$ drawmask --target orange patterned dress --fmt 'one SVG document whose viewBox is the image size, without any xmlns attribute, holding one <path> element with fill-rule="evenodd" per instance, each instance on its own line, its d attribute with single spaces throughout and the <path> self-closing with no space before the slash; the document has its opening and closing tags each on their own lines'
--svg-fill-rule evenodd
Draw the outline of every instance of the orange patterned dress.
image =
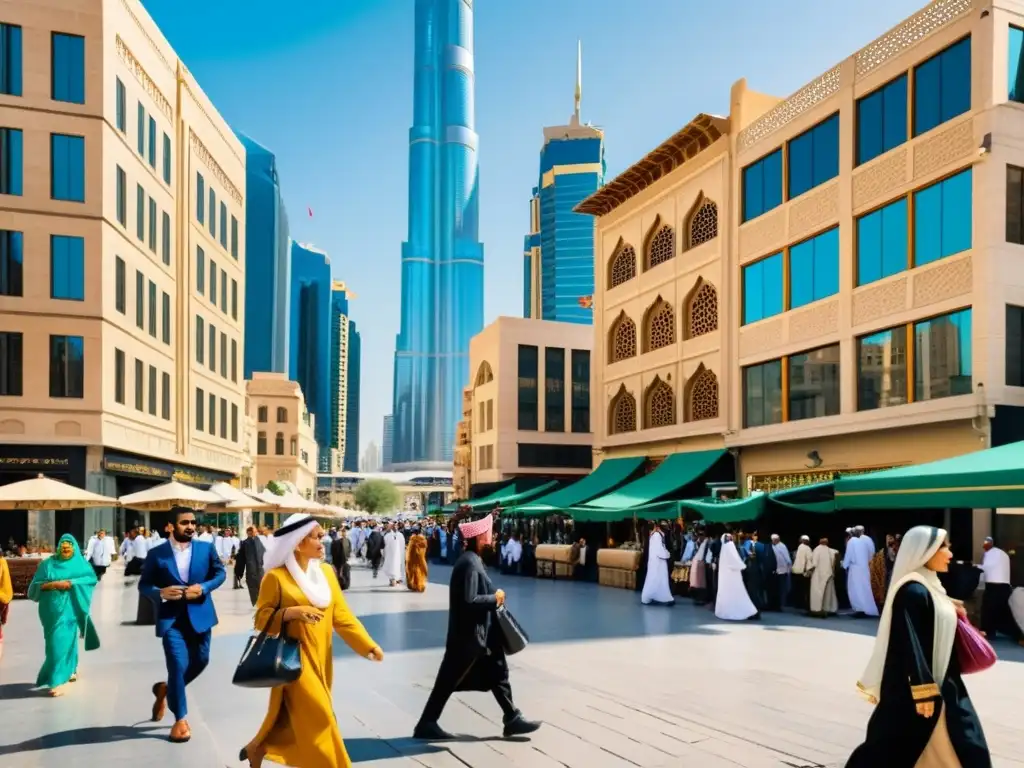
<svg viewBox="0 0 1024 768">
<path fill-rule="evenodd" d="M 417 532 L 411 536 L 407 546 L 406 561 L 406 583 L 409 590 L 416 592 L 424 592 L 427 584 L 427 561 L 426 557 L 427 545 L 426 538 Z"/>
</svg>

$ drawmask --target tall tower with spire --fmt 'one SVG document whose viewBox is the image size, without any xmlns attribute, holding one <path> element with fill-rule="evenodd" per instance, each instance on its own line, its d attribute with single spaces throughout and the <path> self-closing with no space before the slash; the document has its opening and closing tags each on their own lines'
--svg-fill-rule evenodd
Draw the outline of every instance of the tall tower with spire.
<svg viewBox="0 0 1024 768">
<path fill-rule="evenodd" d="M 530 229 L 524 240 L 523 290 L 523 317 L 566 322 L 592 323 L 592 313 L 588 302 L 594 291 L 594 259 L 593 218 L 573 212 L 576 205 L 603 185 L 605 176 L 604 134 L 602 130 L 582 121 L 581 112 L 582 90 L 582 46 L 578 41 L 573 113 L 568 124 L 543 128 L 538 185 L 533 188 L 530 203 Z"/>
<path fill-rule="evenodd" d="M 469 380 L 469 340 L 483 328 L 483 288 L 484 256 L 478 233 L 478 137 L 475 131 L 474 92 L 473 0 L 415 0 L 414 116 L 409 136 L 409 177 L 408 236 L 402 247 L 401 323 L 396 342 L 394 373 L 392 467 L 397 468 L 451 468 L 456 425 L 461 416 L 462 392 Z"/>
</svg>

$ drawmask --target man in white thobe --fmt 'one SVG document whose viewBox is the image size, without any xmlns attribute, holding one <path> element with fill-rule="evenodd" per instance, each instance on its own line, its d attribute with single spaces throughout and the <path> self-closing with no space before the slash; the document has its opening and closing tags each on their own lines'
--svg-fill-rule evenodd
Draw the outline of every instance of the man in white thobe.
<svg viewBox="0 0 1024 768">
<path fill-rule="evenodd" d="M 519 566 L 522 556 L 522 545 L 519 539 L 519 535 L 515 532 L 504 546 L 503 560 L 504 570 L 508 573 L 518 573 Z"/>
<path fill-rule="evenodd" d="M 212 526 L 207 525 L 203 527 L 203 531 L 196 536 L 196 539 L 208 543 L 214 543 L 215 537 Z"/>
<path fill-rule="evenodd" d="M 669 563 L 671 556 L 664 543 L 663 534 L 659 528 L 655 528 L 649 539 L 649 549 L 646 578 L 643 586 L 641 600 L 644 605 L 655 603 L 663 605 L 673 605 L 674 601 L 669 582 Z"/>
<path fill-rule="evenodd" d="M 801 610 L 809 610 L 809 602 L 811 567 L 810 562 L 812 553 L 809 536 L 803 535 L 797 548 L 792 568 L 792 573 L 796 578 L 796 607 Z"/>
<path fill-rule="evenodd" d="M 86 558 L 92 566 L 98 580 L 102 580 L 107 569 L 111 564 L 114 553 L 114 547 L 113 540 L 106 535 L 106 531 L 101 529 L 88 543 L 86 553 Z"/>
<path fill-rule="evenodd" d="M 1009 601 L 1012 591 L 1010 582 L 1011 574 L 1011 562 L 1007 553 L 995 545 L 992 537 L 987 537 L 983 544 L 983 560 L 979 568 L 983 571 L 984 589 L 982 594 L 981 615 L 981 629 L 989 638 L 994 639 L 999 631 L 1016 640 L 1020 640 L 1020 633 L 1009 606 Z"/>
<path fill-rule="evenodd" d="M 404 565 L 406 545 L 405 536 L 395 528 L 394 523 L 389 523 L 384 537 L 384 559 L 383 570 L 391 586 L 402 583 L 404 579 Z"/>
<path fill-rule="evenodd" d="M 772 577 L 776 583 L 774 591 L 769 591 L 770 601 L 774 604 L 769 607 L 777 610 L 782 610 L 787 606 L 790 589 L 790 585 L 792 562 L 790 553 L 777 534 L 772 534 L 771 542 L 776 562 L 776 568 Z M 778 604 L 774 605 L 776 599 Z"/>
<path fill-rule="evenodd" d="M 746 567 L 742 560 L 730 534 L 725 534 L 722 538 L 717 570 L 718 584 L 714 610 L 717 618 L 729 621 L 742 621 L 759 616 L 757 609 L 750 597 L 743 580 L 743 572 Z"/>
<path fill-rule="evenodd" d="M 149 543 L 147 539 L 139 534 L 138 529 L 131 529 L 121 548 L 121 554 L 125 563 L 125 577 L 136 577 L 141 575 L 142 567 L 149 550 Z"/>
<path fill-rule="evenodd" d="M 847 544 L 842 565 L 847 572 L 847 592 L 855 617 L 869 616 L 875 617 L 879 615 L 871 587 L 869 564 L 874 554 L 871 540 L 863 536 L 863 531 L 855 529 Z"/>
<path fill-rule="evenodd" d="M 812 552 L 808 565 L 810 576 L 809 611 L 812 616 L 824 617 L 838 612 L 838 602 L 835 586 L 835 560 L 838 552 L 830 548 L 828 540 L 823 538 Z"/>
</svg>

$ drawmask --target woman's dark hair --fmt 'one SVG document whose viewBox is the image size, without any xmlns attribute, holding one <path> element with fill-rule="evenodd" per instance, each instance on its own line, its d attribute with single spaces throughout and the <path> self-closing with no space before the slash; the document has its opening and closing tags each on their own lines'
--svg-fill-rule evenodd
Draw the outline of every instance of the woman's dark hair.
<svg viewBox="0 0 1024 768">
<path fill-rule="evenodd" d="M 479 537 L 474 537 L 465 539 L 465 550 L 471 552 L 478 553 L 480 548 L 479 545 Z"/>
</svg>

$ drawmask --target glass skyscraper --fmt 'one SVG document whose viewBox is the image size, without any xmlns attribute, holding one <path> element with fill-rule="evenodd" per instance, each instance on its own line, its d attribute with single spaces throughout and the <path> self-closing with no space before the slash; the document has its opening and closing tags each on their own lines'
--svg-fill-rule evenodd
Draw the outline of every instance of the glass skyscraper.
<svg viewBox="0 0 1024 768">
<path fill-rule="evenodd" d="M 329 471 L 330 459 L 331 397 L 330 384 L 332 380 L 330 365 L 332 279 L 330 261 L 326 253 L 311 246 L 292 241 L 291 248 L 292 258 L 291 273 L 289 363 L 288 374 L 290 379 L 300 384 L 309 411 L 315 415 L 315 433 L 319 449 L 320 471 Z"/>
<path fill-rule="evenodd" d="M 291 259 L 288 222 L 281 194 L 275 156 L 267 149 L 245 136 L 238 135 L 246 150 L 246 211 L 245 256 L 246 279 L 245 292 L 245 337 L 251 341 L 245 345 L 243 365 L 245 379 L 251 379 L 253 371 L 286 373 L 289 369 L 289 330 L 291 279 Z"/>
<path fill-rule="evenodd" d="M 578 50 L 575 110 L 567 125 L 544 128 L 544 143 L 541 151 L 538 186 L 533 189 L 530 205 L 530 231 L 524 239 L 524 317 L 555 321 L 591 324 L 593 312 L 583 300 L 592 296 L 594 289 L 594 221 L 591 216 L 574 212 L 574 208 L 603 185 L 605 174 L 604 131 L 580 122 L 580 108 L 582 92 L 580 52 Z"/>
<path fill-rule="evenodd" d="M 361 352 L 361 337 L 355 322 L 350 319 L 348 331 L 347 402 L 346 425 L 346 451 L 344 457 L 342 470 L 348 472 L 359 472 L 360 410 Z"/>
<path fill-rule="evenodd" d="M 331 308 L 331 358 L 330 362 L 331 374 L 331 414 L 330 439 L 331 457 L 329 463 L 329 471 L 333 472 L 342 470 L 352 448 L 347 442 L 348 430 L 350 386 L 350 366 L 351 352 L 350 331 L 352 327 L 349 314 L 349 301 L 352 297 L 343 281 L 334 281 L 332 285 Z"/>
<path fill-rule="evenodd" d="M 449 466 L 452 458 L 456 424 L 461 417 L 462 389 L 469 380 L 468 361 L 469 340 L 483 328 L 483 247 L 478 238 L 478 137 L 475 131 L 474 106 L 473 8 L 469 0 L 415 0 L 414 117 L 409 136 L 409 207 L 408 238 L 402 247 L 402 293 L 401 326 L 396 341 L 394 374 L 392 462 L 397 467 Z"/>
</svg>

